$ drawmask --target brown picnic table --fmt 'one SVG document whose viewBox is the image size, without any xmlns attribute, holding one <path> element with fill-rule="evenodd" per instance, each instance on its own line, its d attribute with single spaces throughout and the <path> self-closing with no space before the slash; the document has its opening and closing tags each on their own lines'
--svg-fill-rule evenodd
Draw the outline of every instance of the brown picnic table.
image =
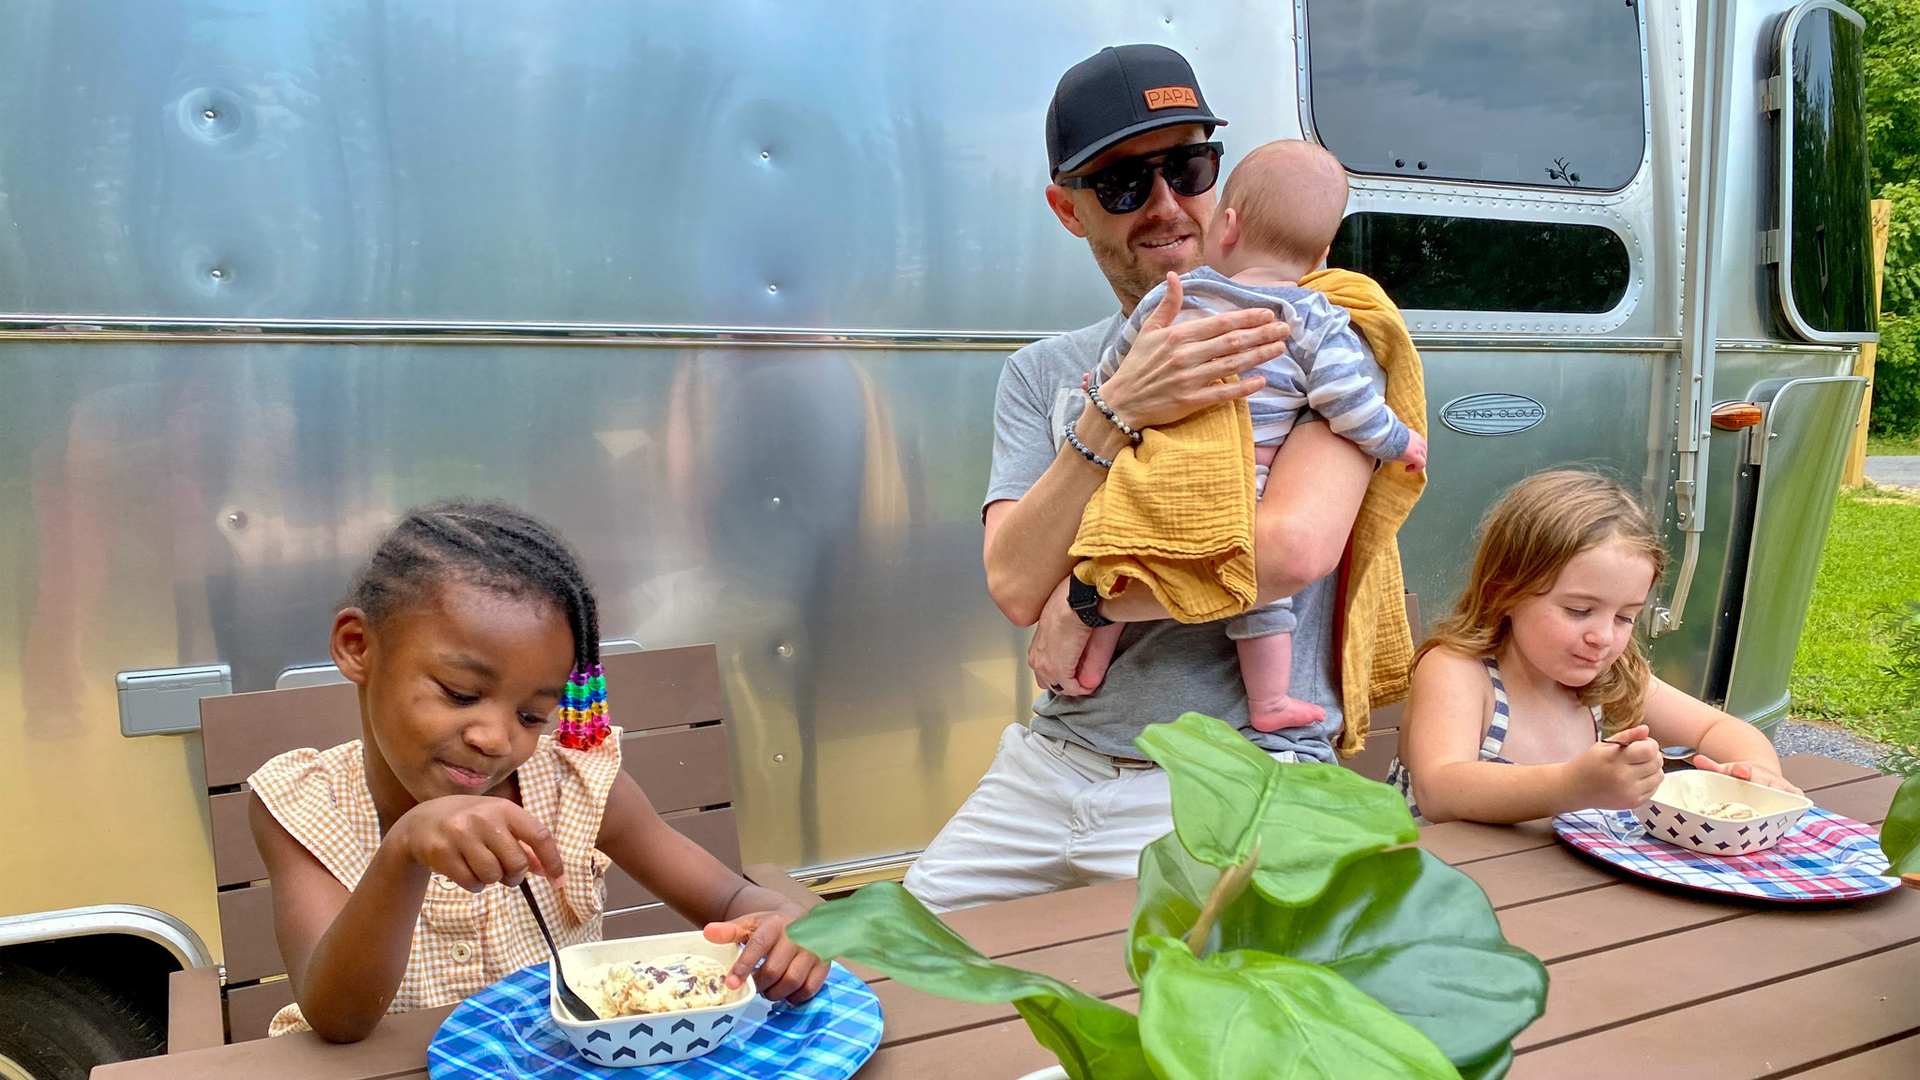
<svg viewBox="0 0 1920 1080">
<path fill-rule="evenodd" d="M 1454 823 L 1424 829 L 1420 845 L 1472 876 L 1489 893 L 1509 940 L 1541 957 L 1552 975 L 1546 1014 L 1516 1040 L 1515 1079 L 1620 1078 L 1726 1080 L 1792 1075 L 1812 1080 L 1920 1076 L 1920 892 L 1907 889 L 1851 904 L 1792 907 L 1745 902 L 1643 884 L 1577 856 L 1555 840 L 1546 821 L 1509 827 Z M 946 920 L 987 955 L 1070 981 L 1089 993 L 1129 1007 L 1136 994 L 1125 973 L 1121 948 L 1135 893 L 1130 880 L 951 913 Z M 1011 1079 L 1053 1063 L 1009 1007 L 972 1005 L 933 998 L 863 970 L 883 1005 L 886 1028 L 882 1047 L 858 1075 L 862 1080 Z M 333 1047 L 308 1034 L 255 1041 L 99 1067 L 93 1080 L 415 1080 L 426 1077 L 425 1048 L 449 1007 L 390 1017 L 364 1043 Z M 1783 760 L 1786 774 L 1823 808 L 1875 824 L 1883 818 L 1900 779 L 1825 758 L 1800 754 Z"/>
</svg>

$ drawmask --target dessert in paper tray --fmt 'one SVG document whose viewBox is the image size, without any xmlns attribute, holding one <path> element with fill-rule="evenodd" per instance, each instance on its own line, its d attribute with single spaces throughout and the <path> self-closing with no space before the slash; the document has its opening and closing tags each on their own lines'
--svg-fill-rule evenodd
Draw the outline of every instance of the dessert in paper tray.
<svg viewBox="0 0 1920 1080">
<path fill-rule="evenodd" d="M 1714 772 L 1688 770 L 1667 774 L 1648 805 L 1632 811 L 1650 838 L 1710 855 L 1725 857 L 1743 855 L 1771 848 L 1794 829 L 1812 803 L 1804 797 Z"/>
<path fill-rule="evenodd" d="M 575 986 L 576 991 L 604 1017 L 631 1016 L 710 1007 L 726 1003 L 732 994 L 724 981 L 729 968 L 711 957 L 682 953 L 641 961 L 625 961 L 596 965 L 583 972 Z"/>
</svg>

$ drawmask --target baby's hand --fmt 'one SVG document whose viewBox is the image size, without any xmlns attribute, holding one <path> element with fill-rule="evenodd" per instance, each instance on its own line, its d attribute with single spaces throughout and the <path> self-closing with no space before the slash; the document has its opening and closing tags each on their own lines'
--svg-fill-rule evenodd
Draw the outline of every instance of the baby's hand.
<svg viewBox="0 0 1920 1080">
<path fill-rule="evenodd" d="M 744 949 L 726 978 L 728 987 L 736 987 L 751 974 L 756 980 L 761 994 L 771 1000 L 783 1000 L 796 1005 L 805 1002 L 817 993 L 827 977 L 830 965 L 814 954 L 797 946 L 786 935 L 785 929 L 800 913 L 796 911 L 752 913 L 727 922 L 708 923 L 704 929 L 705 938 L 716 943 L 740 943 Z"/>
<path fill-rule="evenodd" d="M 1663 773 L 1658 743 L 1648 737 L 1649 729 L 1643 725 L 1586 748 L 1567 764 L 1582 807 L 1609 809 L 1631 809 L 1646 805 L 1659 786 Z"/>
<path fill-rule="evenodd" d="M 1405 463 L 1409 472 L 1419 472 L 1425 469 L 1428 459 L 1428 444 L 1426 439 L 1418 433 L 1409 431 L 1409 445 L 1400 457 L 1401 461 Z"/>
<path fill-rule="evenodd" d="M 399 819 L 385 841 L 400 844 L 412 859 L 475 893 L 496 881 L 516 886 L 530 872 L 551 878 L 557 886 L 564 886 L 564 862 L 551 831 L 519 805 L 500 797 L 451 795 L 420 802 Z"/>
</svg>

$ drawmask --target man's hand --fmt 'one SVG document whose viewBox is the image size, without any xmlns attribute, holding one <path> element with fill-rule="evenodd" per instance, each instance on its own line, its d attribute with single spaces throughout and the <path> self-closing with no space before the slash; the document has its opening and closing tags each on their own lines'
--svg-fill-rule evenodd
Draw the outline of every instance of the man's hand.
<svg viewBox="0 0 1920 1080">
<path fill-rule="evenodd" d="M 1266 385 L 1259 375 L 1240 379 L 1241 374 L 1284 353 L 1290 329 L 1267 308 L 1238 310 L 1174 324 L 1183 296 L 1178 275 L 1169 271 L 1166 295 L 1142 325 L 1141 331 L 1113 377 L 1099 388 L 1103 399 L 1116 414 L 1137 430 L 1177 422 L 1211 405 L 1251 395 Z"/>
<path fill-rule="evenodd" d="M 1070 696 L 1083 696 L 1093 692 L 1076 680 L 1076 674 L 1092 632 L 1067 603 L 1070 578 L 1062 579 L 1044 605 L 1029 646 L 1028 662 L 1038 681 L 1054 693 Z"/>
</svg>

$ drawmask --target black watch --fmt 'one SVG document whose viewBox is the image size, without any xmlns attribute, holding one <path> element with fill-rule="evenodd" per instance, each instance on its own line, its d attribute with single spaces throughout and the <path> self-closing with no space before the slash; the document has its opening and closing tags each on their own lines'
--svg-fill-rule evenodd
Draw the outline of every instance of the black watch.
<svg viewBox="0 0 1920 1080">
<path fill-rule="evenodd" d="M 1101 598 L 1096 586 L 1081 581 L 1077 576 L 1070 576 L 1069 593 L 1069 605 L 1085 625 L 1091 628 L 1097 628 L 1110 625 L 1115 621 L 1101 615 L 1098 608 Z"/>
</svg>

